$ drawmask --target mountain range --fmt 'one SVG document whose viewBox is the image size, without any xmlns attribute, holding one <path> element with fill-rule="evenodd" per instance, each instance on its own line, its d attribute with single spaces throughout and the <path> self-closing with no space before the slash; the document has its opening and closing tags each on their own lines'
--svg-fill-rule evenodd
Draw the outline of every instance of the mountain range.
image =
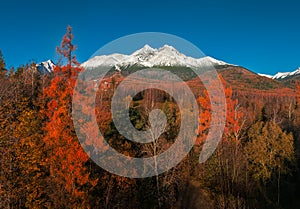
<svg viewBox="0 0 300 209">
<path fill-rule="evenodd" d="M 232 71 L 228 69 L 236 69 L 232 73 L 236 74 L 240 74 L 241 70 L 246 72 L 244 74 L 252 74 L 253 77 L 259 76 L 259 77 L 271 79 L 275 81 L 279 81 L 289 86 L 291 80 L 300 79 L 300 68 L 294 71 L 290 72 L 279 72 L 275 75 L 257 74 L 242 67 L 219 60 L 209 56 L 199 58 L 195 58 L 187 56 L 181 53 L 176 49 L 173 46 L 165 45 L 160 48 L 153 48 L 148 45 L 146 45 L 129 55 L 117 53 L 107 55 L 95 56 L 82 64 L 81 66 L 87 69 L 91 69 L 103 66 L 111 67 L 117 71 L 121 71 L 125 68 L 129 68 L 133 66 L 146 67 L 159 67 L 163 66 L 172 67 L 183 67 L 187 68 L 200 67 L 211 66 L 215 67 L 219 71 L 224 73 L 221 74 L 228 74 L 228 72 L 223 72 L 224 68 L 230 71 Z M 55 66 L 52 60 L 47 60 L 36 65 L 39 71 L 43 73 L 48 73 L 52 72 Z M 270 83 L 272 81 L 266 81 L 266 83 Z"/>
<path fill-rule="evenodd" d="M 162 48 L 155 49 L 146 44 L 145 46 L 129 55 L 115 53 L 115 54 L 96 56 L 85 62 L 81 65 L 85 68 L 96 68 L 100 66 L 110 66 L 115 68 L 116 70 L 120 71 L 122 66 L 129 66 L 138 65 L 146 67 L 163 66 L 171 66 L 194 67 L 212 66 L 219 67 L 239 67 L 236 65 L 232 64 L 221 61 L 209 56 L 204 57 L 196 59 L 185 55 L 181 53 L 173 47 L 165 44 Z M 284 72 L 286 73 L 279 72 L 273 76 L 259 73 L 257 75 L 277 80 L 281 80 L 285 79 L 292 78 L 297 75 L 300 75 L 300 67 L 296 70 L 291 72 Z"/>
<path fill-rule="evenodd" d="M 197 59 L 187 56 L 183 54 L 178 51 L 173 47 L 168 45 L 164 45 L 164 46 L 158 49 L 151 48 L 149 45 L 145 45 L 144 47 L 136 51 L 130 55 L 119 54 L 117 53 L 109 55 L 96 56 L 82 64 L 83 68 L 95 68 L 101 66 L 108 66 L 115 67 L 118 71 L 122 67 L 126 66 L 130 66 L 137 65 L 146 67 L 165 66 L 170 66 L 193 67 L 205 66 L 216 65 L 232 65 L 225 62 L 217 60 L 211 57 L 205 57 Z"/>
</svg>

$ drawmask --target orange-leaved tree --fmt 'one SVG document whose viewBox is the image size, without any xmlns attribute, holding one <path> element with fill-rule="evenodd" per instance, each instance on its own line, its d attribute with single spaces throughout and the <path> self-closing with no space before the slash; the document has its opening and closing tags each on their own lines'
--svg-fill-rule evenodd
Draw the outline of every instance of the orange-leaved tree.
<svg viewBox="0 0 300 209">
<path fill-rule="evenodd" d="M 207 90 L 205 89 L 200 97 L 197 99 L 200 106 L 199 121 L 198 133 L 199 135 L 196 142 L 198 145 L 204 142 L 209 130 L 211 119 L 211 113 L 210 115 L 211 107 L 209 97 Z"/>
<path fill-rule="evenodd" d="M 217 204 L 222 208 L 231 208 L 235 205 L 239 207 L 243 207 L 245 203 L 243 198 L 246 193 L 236 188 L 244 186 L 244 170 L 243 163 L 245 160 L 242 155 L 241 143 L 240 142 L 243 124 L 243 115 L 239 110 L 238 100 L 233 98 L 233 90 L 225 81 L 221 76 L 219 76 L 224 88 L 224 94 L 226 101 L 226 121 L 222 138 L 216 150 L 212 156 L 204 165 L 204 170 L 203 174 L 208 186 L 214 188 L 218 200 Z M 199 118 L 200 125 L 198 130 L 200 135 L 200 142 L 205 139 L 210 127 L 211 117 L 210 115 L 211 111 L 211 107 L 208 94 L 205 90 L 202 95 L 198 100 L 200 104 L 200 120 Z M 220 112 L 225 110 L 216 110 Z"/>
<path fill-rule="evenodd" d="M 67 64 L 64 66 L 56 66 L 53 73 L 53 77 L 49 85 L 45 90 L 45 95 L 47 102 L 44 110 L 48 120 L 45 128 L 46 134 L 44 139 L 48 152 L 47 163 L 49 167 L 50 175 L 49 180 L 51 185 L 50 192 L 52 207 L 59 208 L 88 208 L 87 203 L 87 199 L 88 193 L 92 187 L 96 184 L 96 180 L 92 180 L 85 165 L 89 159 L 87 155 L 82 148 L 75 133 L 72 120 L 72 97 L 76 80 L 78 75 L 81 70 L 75 56 L 72 54 L 76 48 L 72 43 L 73 37 L 72 28 L 69 26 L 65 35 L 62 40 L 61 47 L 56 48 L 58 52 L 63 58 L 67 59 Z"/>
</svg>

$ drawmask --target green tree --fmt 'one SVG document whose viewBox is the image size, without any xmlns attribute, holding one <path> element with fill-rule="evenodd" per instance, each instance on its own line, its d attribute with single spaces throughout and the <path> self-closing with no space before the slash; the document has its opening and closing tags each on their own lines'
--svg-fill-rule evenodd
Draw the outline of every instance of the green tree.
<svg viewBox="0 0 300 209">
<path fill-rule="evenodd" d="M 280 200 L 280 190 L 281 178 L 282 174 L 286 174 L 290 172 L 289 165 L 294 162 L 295 158 L 294 149 L 294 143 L 292 134 L 290 132 L 289 134 L 282 130 L 276 123 L 267 121 L 269 122 L 257 122 L 249 129 L 248 134 L 248 140 L 249 140 L 245 146 L 245 151 L 249 166 L 248 168 L 251 175 L 255 182 L 257 182 L 259 187 L 267 201 L 270 202 L 270 201 L 265 192 L 260 185 L 263 185 L 263 189 L 265 189 L 266 185 L 271 182 L 272 179 L 275 179 L 277 190 L 277 199 L 276 201 L 279 206 Z"/>
</svg>

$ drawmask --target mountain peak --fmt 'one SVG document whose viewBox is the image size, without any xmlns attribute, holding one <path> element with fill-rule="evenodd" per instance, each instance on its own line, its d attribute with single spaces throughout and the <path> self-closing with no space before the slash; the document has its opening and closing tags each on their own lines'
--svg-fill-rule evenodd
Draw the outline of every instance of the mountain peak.
<svg viewBox="0 0 300 209">
<path fill-rule="evenodd" d="M 141 49 L 150 50 L 155 50 L 149 45 L 148 44 L 144 45 L 145 46 Z"/>
<path fill-rule="evenodd" d="M 54 69 L 55 65 L 53 61 L 52 60 L 48 60 L 37 64 L 36 66 L 39 71 L 43 74 L 48 73 L 52 73 Z"/>
<path fill-rule="evenodd" d="M 158 49 L 158 52 L 167 54 L 172 55 L 177 55 L 184 56 L 186 55 L 182 54 L 176 49 L 172 46 L 168 45 L 166 45 L 162 46 L 162 47 Z"/>
<path fill-rule="evenodd" d="M 166 50 L 177 51 L 174 47 L 166 44 L 162 46 L 159 50 Z"/>
<path fill-rule="evenodd" d="M 141 54 L 148 54 L 153 53 L 158 50 L 152 48 L 152 47 L 147 44 L 145 46 L 140 49 L 139 49 L 133 53 L 132 54 L 132 55 L 136 55 L 134 56 Z"/>
</svg>

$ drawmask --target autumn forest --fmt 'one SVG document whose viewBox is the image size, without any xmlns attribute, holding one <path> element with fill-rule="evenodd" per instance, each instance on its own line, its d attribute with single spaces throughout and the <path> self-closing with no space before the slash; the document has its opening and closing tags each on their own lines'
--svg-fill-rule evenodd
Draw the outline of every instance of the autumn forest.
<svg viewBox="0 0 300 209">
<path fill-rule="evenodd" d="M 29 63 L 14 69 L 6 69 L 4 55 L 0 54 L 0 208 L 6 209 L 21 208 L 68 208 L 141 209 L 169 208 L 178 209 L 240 209 L 269 208 L 300 208 L 300 142 L 300 86 L 296 79 L 284 83 L 261 77 L 241 67 L 225 67 L 217 69 L 226 96 L 226 121 L 223 136 L 212 156 L 205 163 L 199 163 L 198 159 L 210 127 L 211 117 L 210 112 L 211 106 L 207 92 L 199 79 L 192 76 L 184 77 L 182 69 L 178 69 L 178 75 L 182 75 L 196 97 L 199 108 L 199 126 L 197 130 L 197 138 L 191 151 L 178 165 L 163 173 L 152 177 L 142 178 L 129 178 L 116 175 L 105 170 L 92 161 L 79 143 L 72 119 L 72 101 L 78 74 L 84 70 L 77 61 L 75 56 L 77 48 L 74 44 L 72 31 L 70 26 L 57 49 L 62 61 L 55 66 L 53 73 L 43 73 L 38 70 L 35 63 Z M 96 99 L 96 114 L 98 127 L 107 143 L 125 156 L 138 157 L 150 157 L 162 153 L 174 143 L 181 122 L 180 111 L 173 97 L 158 89 L 148 89 L 131 98 L 129 117 L 132 124 L 138 130 L 146 130 L 149 126 L 149 112 L 153 109 L 160 109 L 166 114 L 167 126 L 157 141 L 144 144 L 132 142 L 120 134 L 113 123 L 110 111 L 110 102 L 116 88 L 130 73 L 130 69 L 119 72 L 111 71 L 99 86 Z M 82 127 L 82 135 L 91 130 L 91 126 Z M 89 119 L 89 111 L 81 107 L 86 114 Z M 91 141 L 97 145 L 102 149 L 103 144 Z M 188 100 L 185 111 L 190 111 Z M 132 88 L 139 86 L 138 82 L 132 84 Z M 79 101 L 88 99 L 84 94 Z"/>
</svg>

